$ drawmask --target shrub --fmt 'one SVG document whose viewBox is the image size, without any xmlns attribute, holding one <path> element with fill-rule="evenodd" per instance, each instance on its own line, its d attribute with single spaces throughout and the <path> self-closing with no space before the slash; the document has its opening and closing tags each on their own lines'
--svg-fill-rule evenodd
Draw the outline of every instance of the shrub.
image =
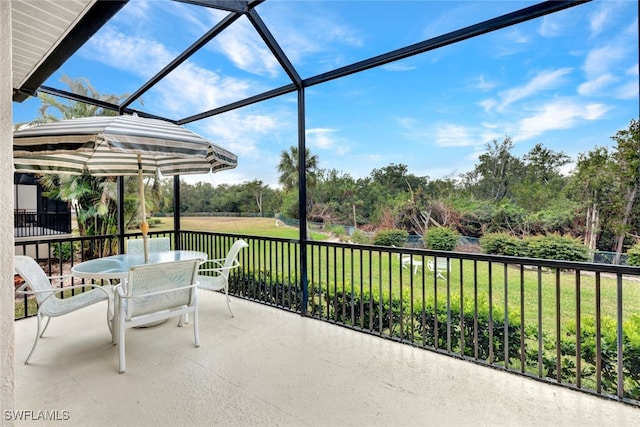
<svg viewBox="0 0 640 427">
<path fill-rule="evenodd" d="M 425 247 L 429 249 L 447 251 L 453 251 L 457 245 L 458 237 L 458 233 L 454 230 L 444 227 L 437 227 L 435 228 L 431 228 L 426 231 L 424 237 Z"/>
<path fill-rule="evenodd" d="M 61 242 L 58 244 L 53 245 L 53 256 L 57 259 L 64 262 L 68 262 L 72 259 L 73 251 L 72 242 Z M 79 243 L 75 241 L 75 249 L 79 251 Z"/>
<path fill-rule="evenodd" d="M 383 230 L 376 233 L 373 239 L 373 244 L 380 246 L 395 246 L 402 247 L 406 242 L 408 237 L 408 233 L 406 230 L 392 229 L 387 230 Z"/>
<path fill-rule="evenodd" d="M 567 236 L 561 236 L 557 234 L 550 234 L 543 236 L 536 236 L 525 239 L 529 252 L 529 256 L 536 258 L 547 259 L 573 261 L 587 261 L 589 258 L 589 252 L 587 247 L 578 239 Z"/>
<path fill-rule="evenodd" d="M 360 230 L 356 229 L 351 235 L 348 240 L 354 243 L 361 244 L 371 244 L 372 240 L 370 236 L 366 233 Z"/>
<path fill-rule="evenodd" d="M 522 239 L 520 239 L 507 233 L 489 233 L 478 239 L 481 247 L 485 253 L 490 254 L 513 256 L 528 256 L 527 246 Z"/>
<path fill-rule="evenodd" d="M 634 245 L 627 253 L 628 257 L 627 258 L 627 265 L 634 266 L 640 266 L 640 241 Z"/>
<path fill-rule="evenodd" d="M 345 227 L 341 225 L 337 224 L 324 224 L 323 229 L 326 232 L 332 234 L 336 236 L 341 236 L 345 234 L 346 234 Z"/>
</svg>

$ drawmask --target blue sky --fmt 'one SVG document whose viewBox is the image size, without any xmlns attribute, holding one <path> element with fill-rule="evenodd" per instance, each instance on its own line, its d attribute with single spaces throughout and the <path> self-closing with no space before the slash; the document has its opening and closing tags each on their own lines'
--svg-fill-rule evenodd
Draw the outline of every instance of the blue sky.
<svg viewBox="0 0 640 427">
<path fill-rule="evenodd" d="M 638 5 L 637 1 L 594 1 L 555 14 L 340 79 L 306 89 L 307 146 L 319 156 L 321 169 L 336 169 L 357 179 L 391 163 L 407 165 L 411 173 L 433 179 L 456 176 L 471 170 L 488 142 L 510 136 L 515 145 L 513 154 L 521 156 L 538 143 L 573 157 L 599 146 L 611 146 L 611 136 L 639 116 Z M 521 1 L 266 1 L 256 9 L 303 79 L 482 21 L 537 3 Z M 219 21 L 226 13 L 176 2 L 132 0 L 44 84 L 64 88 L 60 76 L 86 77 L 101 94 L 130 94 Z M 242 18 L 131 106 L 176 120 L 290 83 L 287 77 L 246 18 Z M 297 97 L 294 93 L 187 125 L 191 129 L 239 155 L 238 168 L 213 175 L 187 177 L 187 181 L 234 184 L 257 179 L 276 187 L 279 152 L 297 144 Z M 39 101 L 32 99 L 14 106 L 14 122 L 29 121 L 38 115 Z"/>
</svg>

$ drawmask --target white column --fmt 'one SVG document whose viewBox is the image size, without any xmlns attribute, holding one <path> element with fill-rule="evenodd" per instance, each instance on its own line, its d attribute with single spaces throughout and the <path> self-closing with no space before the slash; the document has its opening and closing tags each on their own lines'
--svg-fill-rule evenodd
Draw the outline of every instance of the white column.
<svg viewBox="0 0 640 427">
<path fill-rule="evenodd" d="M 13 279 L 14 257 L 14 236 L 13 217 L 14 207 L 13 184 L 12 141 L 12 86 L 11 1 L 0 0 L 0 59 L 0 238 L 0 418 L 0 425 L 14 425 L 13 420 L 5 420 L 4 412 L 14 410 L 15 375 L 14 338 L 14 290 Z"/>
</svg>

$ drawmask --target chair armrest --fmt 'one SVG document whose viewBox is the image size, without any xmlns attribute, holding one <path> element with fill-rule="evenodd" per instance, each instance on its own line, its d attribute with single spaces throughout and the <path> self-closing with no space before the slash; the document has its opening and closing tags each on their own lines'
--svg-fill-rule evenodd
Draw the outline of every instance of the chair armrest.
<svg viewBox="0 0 640 427">
<path fill-rule="evenodd" d="M 200 274 L 204 272 L 212 272 L 221 273 L 238 267 L 241 265 L 239 261 L 235 258 L 233 262 L 230 266 L 226 267 L 224 266 L 209 268 L 201 268 L 198 270 L 198 274 Z"/>
<path fill-rule="evenodd" d="M 34 294 L 38 293 L 51 292 L 50 290 L 46 290 L 38 291 L 33 290 L 27 291 L 26 289 L 28 286 L 28 282 L 25 281 L 19 288 L 15 290 L 16 293 L 25 294 Z M 64 279 L 71 278 L 74 276 L 70 275 L 51 275 L 53 276 L 48 276 L 47 278 L 51 283 L 55 280 L 59 280 L 60 281 Z"/>
<path fill-rule="evenodd" d="M 210 268 L 219 268 L 223 266 L 224 266 L 225 259 L 223 258 L 219 259 L 209 259 L 204 261 L 200 263 L 200 266 L 205 266 L 208 264 L 214 264 L 215 267 L 207 267 Z"/>
<path fill-rule="evenodd" d="M 33 295 L 45 293 L 50 293 L 54 294 L 63 292 L 68 290 L 79 289 L 90 287 L 92 288 L 101 289 L 108 293 L 108 289 L 110 289 L 110 285 L 99 285 L 87 283 L 86 284 L 67 286 L 60 288 L 54 288 L 43 290 L 24 290 L 29 285 L 25 282 L 20 288 L 16 289 L 15 292 L 20 294 L 29 295 Z M 71 275 L 67 277 L 72 277 Z"/>
<path fill-rule="evenodd" d="M 39 290 L 21 291 L 17 290 L 15 291 L 25 295 L 34 294 L 51 293 L 45 297 L 39 305 L 43 304 L 51 298 L 57 294 L 62 293 L 68 290 L 79 289 L 89 287 L 102 290 L 109 301 L 111 301 L 113 297 L 110 285 L 103 286 L 92 284 L 84 284 L 82 285 L 77 285 L 69 286 L 61 288 L 53 288 L 50 290 Z"/>
</svg>

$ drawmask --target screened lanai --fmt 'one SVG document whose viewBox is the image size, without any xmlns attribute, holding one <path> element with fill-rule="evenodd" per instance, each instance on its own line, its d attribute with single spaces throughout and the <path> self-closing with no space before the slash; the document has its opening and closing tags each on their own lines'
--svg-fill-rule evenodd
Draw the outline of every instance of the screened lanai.
<svg viewBox="0 0 640 427">
<path fill-rule="evenodd" d="M 323 106 L 322 94 L 327 85 L 334 85 L 333 91 L 344 92 L 366 90 L 350 76 L 367 73 L 366 79 L 376 79 L 376 73 L 385 67 L 426 68 L 417 82 L 397 90 L 429 92 L 429 64 L 420 61 L 450 46 L 570 9 L 587 2 L 581 1 L 524 2 L 492 2 L 491 7 L 430 2 L 330 2 L 319 7 L 312 2 L 240 1 L 186 1 L 157 3 L 129 1 L 88 2 L 79 19 L 51 53 L 23 80 L 14 79 L 13 98 L 15 102 L 36 102 L 32 97 L 38 94 L 95 105 L 107 110 L 170 121 L 219 136 L 232 150 L 238 147 L 255 148 L 250 131 L 263 133 L 273 129 L 267 110 L 286 108 L 287 130 L 274 135 L 274 145 L 286 149 L 287 145 L 298 145 L 299 164 L 303 164 L 309 136 L 308 112 L 317 110 L 315 99 Z M 336 44 L 310 59 L 299 53 L 301 49 L 314 50 L 313 37 L 319 37 L 327 22 L 335 22 L 339 30 L 355 16 L 370 17 L 369 28 L 375 28 L 366 43 L 354 41 L 360 49 L 343 56 Z M 33 27 L 32 13 L 52 23 L 65 12 L 29 2 L 16 2 L 14 32 Z M 305 264 L 308 207 L 306 174 L 301 170 L 298 178 L 301 260 Z M 102 92 L 74 93 L 62 77 L 84 77 L 94 88 L 101 88 L 108 80 L 111 94 L 119 95 L 118 101 L 104 100 Z M 423 14 L 428 31 L 390 24 L 404 19 L 407 14 Z M 15 43 L 20 56 L 39 43 L 28 38 L 23 41 L 18 37 Z M 112 50 L 122 47 L 124 51 L 111 53 L 109 60 L 94 55 L 107 42 Z M 134 33 L 123 33 L 120 23 L 138 19 Z M 445 9 L 447 20 L 430 23 L 429 16 L 440 12 Z M 71 76 L 71 64 L 82 69 L 83 76 Z M 169 40 L 176 46 L 174 52 L 163 48 L 163 40 Z M 176 214 L 175 227 L 180 230 L 180 217 Z M 360 141 L 360 150 L 366 151 L 366 141 Z M 280 145 L 279 138 L 288 138 L 287 144 Z M 143 34 L 149 35 L 154 42 L 145 41 Z M 298 21 L 283 22 L 291 15 Z M 372 108 L 371 104 L 363 106 L 363 113 Z M 324 132 L 314 124 L 312 132 Z M 297 14 L 287 14 L 287 9 L 295 9 Z M 163 20 L 153 21 L 162 12 Z M 167 16 L 172 25 L 166 28 Z M 402 109 L 399 101 L 393 108 Z M 277 105 L 273 99 L 284 100 Z"/>
<path fill-rule="evenodd" d="M 2 47 L 12 51 L 11 64 L 3 63 L 2 73 L 12 73 L 11 90 L 4 78 L 3 107 L 13 102 L 14 122 L 30 122 L 40 94 L 62 102 L 82 102 L 121 114 L 131 114 L 170 121 L 196 131 L 239 154 L 238 170 L 203 179 L 218 182 L 240 182 L 260 176 L 266 183 L 276 184 L 277 153 L 295 145 L 302 165 L 306 147 L 321 151 L 325 167 L 353 171 L 362 166 L 361 175 L 391 162 L 406 163 L 422 175 L 432 175 L 440 166 L 452 173 L 473 162 L 470 134 L 482 141 L 505 136 L 494 129 L 496 123 L 484 121 L 470 130 L 445 123 L 442 127 L 403 126 L 410 122 L 447 113 L 450 117 L 471 115 L 459 102 L 471 86 L 480 93 L 497 84 L 479 62 L 482 57 L 510 58 L 516 50 L 527 58 L 511 69 L 508 60 L 493 69 L 495 76 L 522 75 L 518 90 L 502 89 L 495 97 L 469 102 L 500 121 L 503 110 L 538 86 L 548 90 L 550 98 L 562 98 L 558 108 L 538 114 L 537 110 L 520 120 L 522 134 L 535 135 L 534 117 L 549 122 L 595 121 L 610 110 L 595 101 L 575 114 L 575 103 L 554 93 L 570 72 L 589 74 L 604 57 L 593 58 L 592 69 L 578 70 L 566 65 L 551 71 L 544 58 L 589 55 L 576 49 L 571 35 L 597 33 L 594 22 L 574 19 L 577 11 L 588 7 L 593 18 L 602 8 L 599 2 L 569 1 L 533 2 L 329 1 L 114 1 L 72 0 L 63 2 L 22 1 L 2 2 L 4 38 Z M 298 179 L 300 289 L 307 300 L 309 247 L 306 174 L 300 169 Z M 13 407 L 14 360 L 2 361 L 2 409 Z M 9 183 L 11 119 L 3 112 L 3 182 Z M 351 122 L 340 135 L 328 112 L 341 112 L 346 105 L 353 107 L 343 113 Z M 3 283 L 13 276 L 12 253 L 7 248 L 2 257 Z M 527 33 L 550 38 L 546 50 L 531 49 L 527 42 Z M 66 78 L 85 78 L 96 91 L 75 92 Z M 597 74 L 587 76 L 592 86 L 581 86 L 576 91 L 595 91 L 594 85 L 618 80 Z M 1 313 L 9 313 L 13 299 L 13 289 L 3 286 Z M 13 317 L 2 314 L 2 337 L 13 337 Z M 376 132 L 388 141 L 384 150 L 373 150 L 369 138 Z M 478 79 L 472 82 L 461 77 L 460 68 L 478 68 Z M 445 149 L 455 150 L 459 163 L 447 163 L 438 156 Z M 14 355 L 14 339 L 6 338 L 0 348 L 3 354 Z M 603 419 L 599 409 L 586 413 L 585 419 L 595 423 Z M 180 177 L 174 179 L 175 205 L 180 206 Z M 424 101 L 420 107 L 403 102 L 407 95 Z M 625 67 L 619 74 L 633 80 L 633 68 Z M 174 215 L 175 232 L 181 229 L 179 208 Z M 635 414 L 625 408 L 622 421 L 632 420 Z M 364 23 L 358 32 L 350 23 L 357 19 Z M 225 413 L 234 412 L 234 403 L 226 401 Z M 373 121 L 380 126 L 364 133 Z M 594 51 L 607 49 L 594 42 Z M 124 221 L 120 221 L 120 235 L 124 235 Z M 510 49 L 504 49 L 503 40 L 509 40 Z M 9 226 L 10 211 L 2 224 Z M 610 410 L 607 399 L 602 412 Z M 393 127 L 397 133 L 382 132 Z M 244 310 L 251 317 L 254 308 Z"/>
</svg>

